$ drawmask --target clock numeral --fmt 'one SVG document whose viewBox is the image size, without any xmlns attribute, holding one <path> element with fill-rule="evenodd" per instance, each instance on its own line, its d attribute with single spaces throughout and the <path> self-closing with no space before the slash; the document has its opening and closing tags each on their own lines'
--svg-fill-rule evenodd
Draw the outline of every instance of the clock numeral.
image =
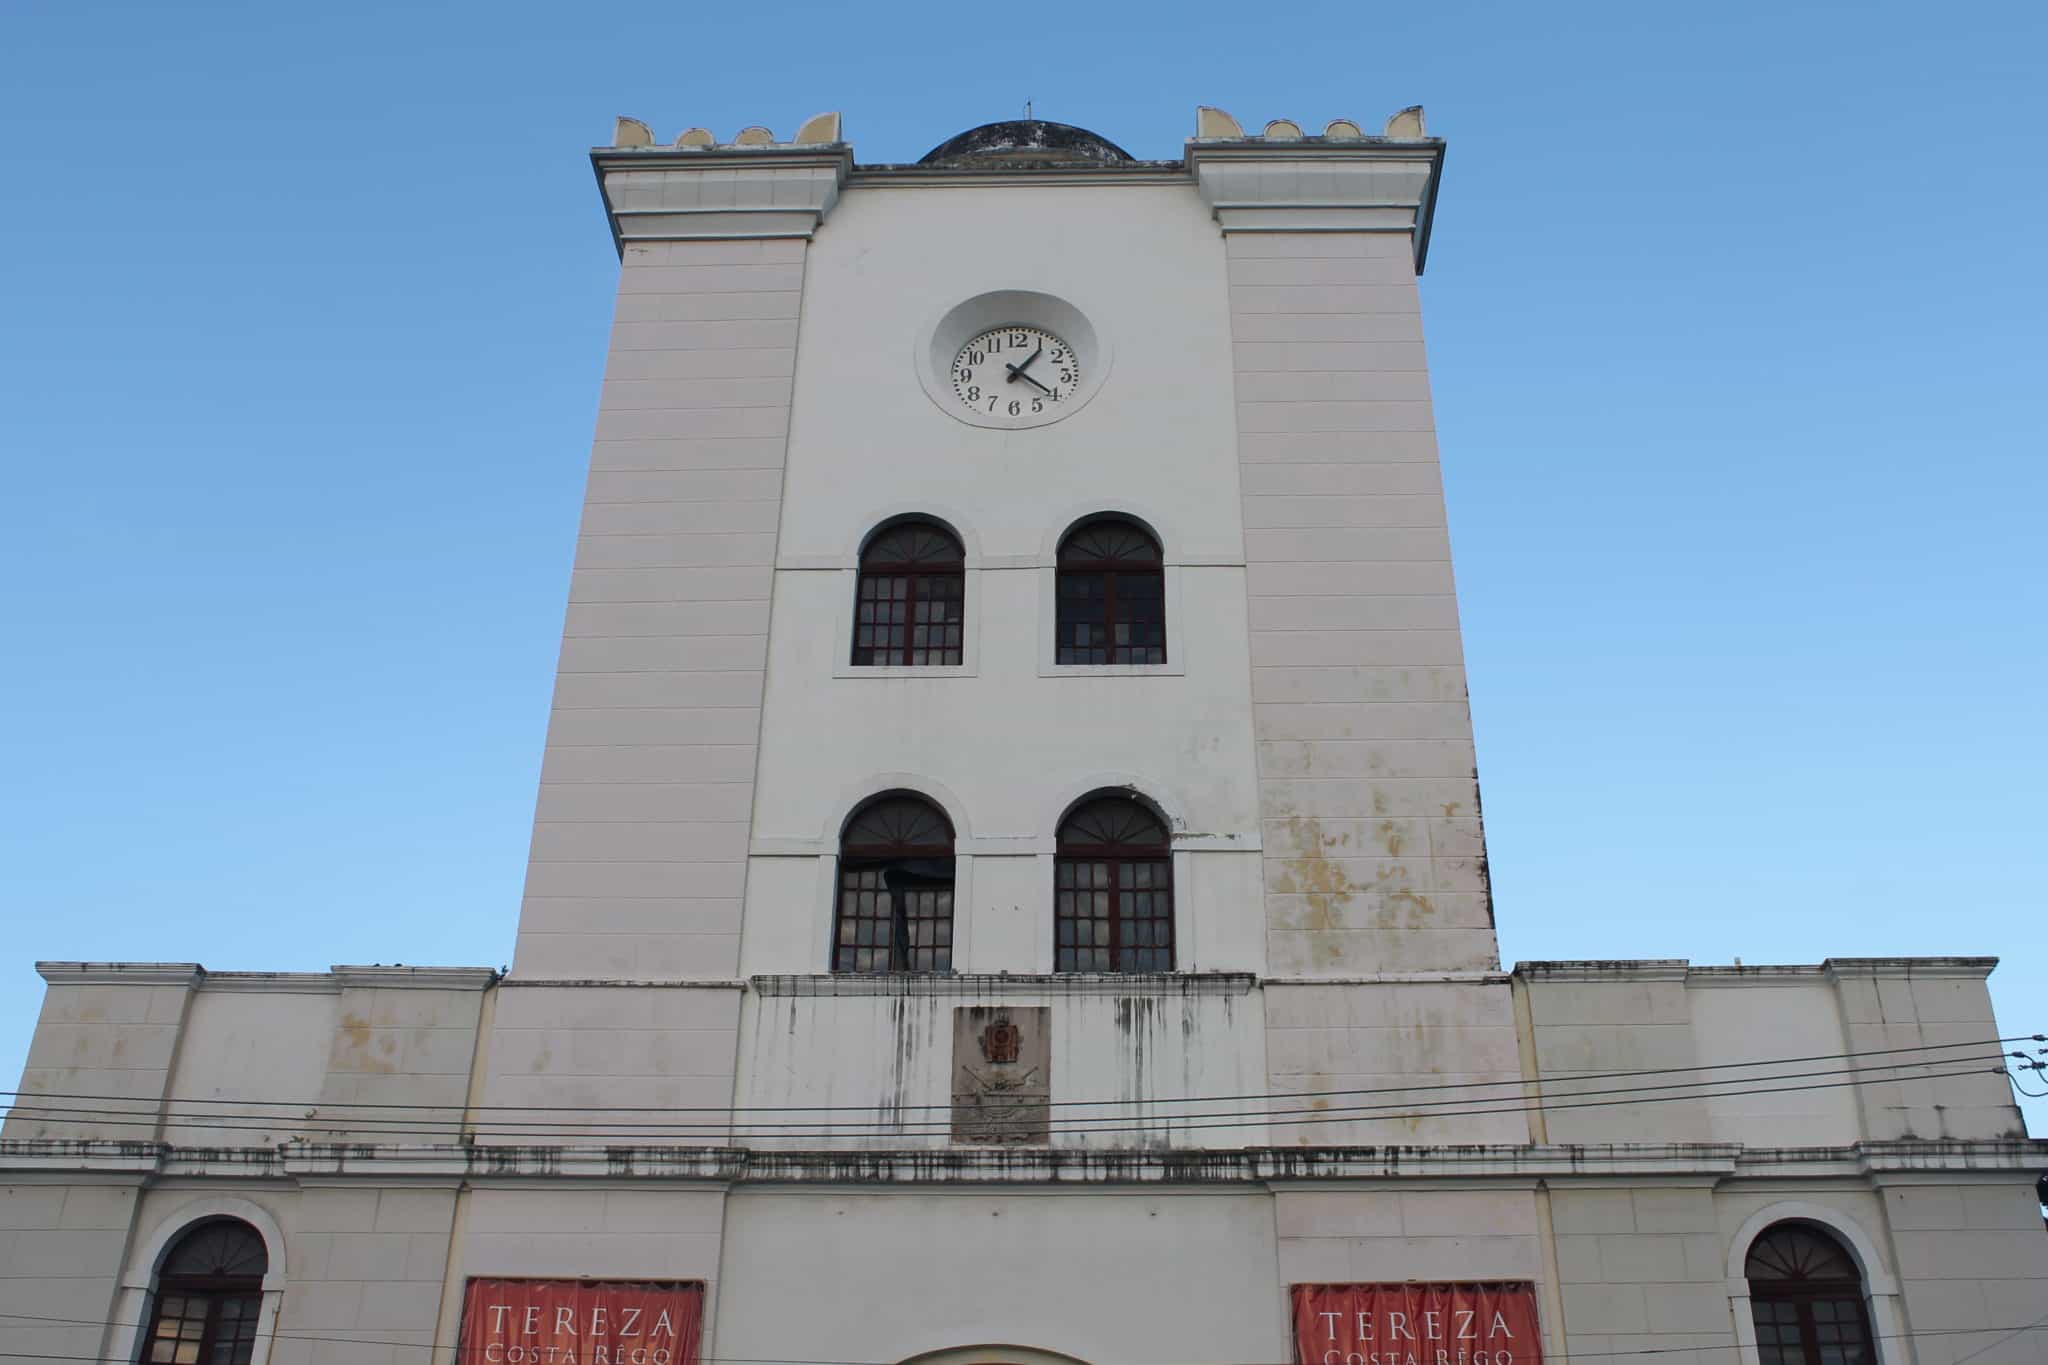
<svg viewBox="0 0 2048 1365">
<path fill-rule="evenodd" d="M 989 411 L 992 413 L 996 411 L 1000 399 L 991 397 L 989 401 Z"/>
<path fill-rule="evenodd" d="M 1043 412 L 1045 400 L 1037 398 L 1031 399 L 1031 409 L 1034 414 Z"/>
<path fill-rule="evenodd" d="M 1011 344 L 1013 348 L 1020 349 L 1024 348 L 1029 344 L 1027 336 L 1021 332 L 1016 332 L 1011 334 Z"/>
<path fill-rule="evenodd" d="M 969 386 L 966 392 L 967 399 L 970 401 L 978 401 L 980 397 L 980 390 L 978 386 Z"/>
<path fill-rule="evenodd" d="M 1073 371 L 1068 368 L 1062 368 L 1059 373 L 1061 383 L 1071 384 L 1075 382 L 1075 376 Z"/>
<path fill-rule="evenodd" d="M 986 362 L 987 356 L 982 350 L 968 350 L 965 363 L 970 366 L 978 366 Z"/>
<path fill-rule="evenodd" d="M 1015 417 L 1021 413 L 1021 403 L 1017 400 L 1012 400 L 1008 405 L 1008 414 Z"/>
</svg>

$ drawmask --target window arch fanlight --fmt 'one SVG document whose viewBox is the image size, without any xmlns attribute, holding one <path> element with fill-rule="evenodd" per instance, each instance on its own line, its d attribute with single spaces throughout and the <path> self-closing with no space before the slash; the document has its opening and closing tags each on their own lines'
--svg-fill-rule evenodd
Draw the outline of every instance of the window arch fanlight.
<svg viewBox="0 0 2048 1365">
<path fill-rule="evenodd" d="M 857 666 L 960 665 L 963 661 L 964 599 L 964 548 L 952 531 L 933 520 L 919 518 L 895 522 L 871 537 L 861 551 L 851 663 Z"/>
<path fill-rule="evenodd" d="M 1130 795 L 1104 795 L 1081 802 L 1061 821 L 1056 839 L 1055 968 L 1063 972 L 1134 972 L 1171 971 L 1174 965 L 1172 865 L 1167 826 L 1149 807 Z"/>
<path fill-rule="evenodd" d="M 847 973 L 906 971 L 941 972 L 951 971 L 954 900 L 954 831 L 941 809 L 914 794 L 892 793 L 868 802 L 853 813 L 842 830 L 833 944 L 833 971 Z"/>
<path fill-rule="evenodd" d="M 1064 536 L 1057 551 L 1056 663 L 1064 665 L 1108 664 L 1161 665 L 1167 663 L 1163 555 L 1158 541 L 1138 523 L 1117 516 L 1087 519 Z"/>
<path fill-rule="evenodd" d="M 1863 1283 L 1856 1261 L 1842 1244 L 1816 1224 L 1788 1220 L 1768 1227 L 1750 1246 L 1745 1263 L 1760 1365 L 1877 1365 Z"/>
<path fill-rule="evenodd" d="M 253 1354 L 262 1300 L 262 1282 L 268 1270 L 268 1255 L 262 1236 L 247 1223 L 235 1218 L 216 1218 L 195 1223 L 173 1242 L 158 1272 L 141 1358 L 142 1365 L 249 1365 Z"/>
</svg>

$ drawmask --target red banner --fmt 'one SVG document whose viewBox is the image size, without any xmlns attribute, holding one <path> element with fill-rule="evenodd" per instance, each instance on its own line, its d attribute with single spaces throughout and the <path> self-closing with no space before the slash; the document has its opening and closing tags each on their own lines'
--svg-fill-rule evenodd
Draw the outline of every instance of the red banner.
<svg viewBox="0 0 2048 1365">
<path fill-rule="evenodd" d="M 458 1365 L 696 1365 L 701 1335 L 703 1285 L 695 1283 L 655 1283 L 471 1278 L 465 1296 Z"/>
<path fill-rule="evenodd" d="M 1292 1289 L 1297 1365 L 1540 1365 L 1542 1357 L 1533 1285 L 1528 1282 L 1397 1283 L 1393 1284 L 1295 1285 Z"/>
</svg>

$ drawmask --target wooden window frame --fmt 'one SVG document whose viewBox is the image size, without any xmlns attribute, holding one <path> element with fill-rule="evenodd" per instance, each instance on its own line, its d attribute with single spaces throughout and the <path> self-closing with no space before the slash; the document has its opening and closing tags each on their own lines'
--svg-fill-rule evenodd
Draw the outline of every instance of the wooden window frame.
<svg viewBox="0 0 2048 1365">
<path fill-rule="evenodd" d="M 959 537 L 943 524 L 927 517 L 912 517 L 886 525 L 875 532 L 862 549 L 856 576 L 850 656 L 851 667 L 958 667 L 964 663 L 966 624 L 966 555 Z M 861 645 L 863 622 L 860 615 L 868 601 L 867 588 L 871 583 L 897 579 L 906 580 L 902 646 Z M 950 599 L 959 605 L 959 617 L 925 625 L 953 626 L 958 640 L 936 648 L 915 644 L 917 605 L 948 595 L 931 591 L 933 583 L 950 582 L 955 590 Z M 922 530 L 945 539 L 955 552 L 952 558 L 904 560 L 876 559 L 875 550 L 894 534 L 911 529 Z M 940 653 L 941 659 L 914 659 L 921 648 L 926 654 Z"/>
<path fill-rule="evenodd" d="M 958 916 L 956 835 L 949 817 L 938 804 L 914 792 L 893 792 L 865 801 L 850 814 L 841 835 L 834 877 L 834 905 L 830 947 L 832 973 L 836 975 L 872 975 L 905 972 L 951 972 Z M 954 871 L 947 888 L 949 902 L 944 967 L 912 967 L 908 928 L 912 918 L 906 906 L 907 889 L 888 889 L 890 936 L 887 967 L 861 967 L 853 964 L 861 944 L 842 942 L 842 925 L 851 918 L 856 922 L 873 916 L 848 917 L 847 895 L 867 889 L 847 886 L 848 873 L 916 861 L 945 861 Z M 926 807 L 947 832 L 945 843 L 851 844 L 848 837 L 863 814 L 878 805 L 893 801 L 910 801 Z"/>
<path fill-rule="evenodd" d="M 1144 814 L 1159 826 L 1163 837 L 1158 844 L 1087 844 L 1067 841 L 1064 832 L 1073 820 L 1092 806 L 1120 798 L 1105 795 L 1088 798 L 1076 804 L 1061 821 L 1055 837 L 1054 910 L 1054 970 L 1063 973 L 1099 970 L 1112 974 L 1177 970 L 1177 909 L 1173 858 L 1169 823 L 1147 806 Z M 1110 867 L 1109 966 L 1102 970 L 1060 966 L 1059 926 L 1064 919 L 1089 924 L 1094 919 L 1062 914 L 1059 902 L 1061 868 L 1102 865 Z M 1145 886 L 1130 884 L 1129 891 L 1163 894 L 1166 913 L 1156 921 L 1164 925 L 1165 943 L 1129 947 L 1128 952 L 1165 950 L 1165 967 L 1129 968 L 1124 965 L 1126 916 L 1122 913 L 1120 897 L 1134 878 L 1131 870 L 1140 863 L 1160 865 L 1164 870 L 1164 883 Z M 1072 888 L 1078 895 L 1083 888 Z"/>
<path fill-rule="evenodd" d="M 1126 516 L 1106 515 L 1087 519 L 1070 529 L 1061 539 L 1055 555 L 1054 617 L 1054 665 L 1064 667 L 1162 667 L 1171 657 L 1167 630 L 1166 589 L 1163 546 L 1148 528 Z M 1117 645 L 1115 638 L 1118 616 L 1118 587 L 1121 582 L 1140 577 L 1152 578 L 1157 590 L 1159 640 L 1157 657 L 1138 660 L 1117 657 L 1120 652 L 1141 648 L 1150 653 L 1151 646 Z M 1068 658 L 1069 652 L 1080 649 L 1070 639 L 1072 620 L 1064 614 L 1068 598 L 1062 589 L 1069 577 L 1099 576 L 1103 579 L 1103 647 L 1108 657 L 1102 660 Z M 1152 551 L 1150 560 L 1083 558 L 1068 549 L 1074 540 L 1089 530 L 1106 526 L 1121 527 L 1143 539 Z"/>
<path fill-rule="evenodd" d="M 247 1335 L 234 1342 L 227 1365 L 249 1365 L 260 1335 L 263 1306 L 263 1279 L 267 1270 L 268 1248 L 257 1230 L 236 1218 L 206 1218 L 181 1231 L 164 1258 L 169 1265 L 187 1241 L 219 1223 L 235 1223 L 265 1251 L 265 1269 L 239 1275 L 160 1272 L 150 1294 L 150 1308 L 138 1351 L 138 1365 L 151 1365 L 167 1299 L 193 1300 L 205 1306 L 194 1365 L 216 1365 L 214 1358 L 220 1345 L 228 1305 L 241 1303 L 243 1312 L 237 1322 L 247 1324 Z M 180 1314 L 180 1320 L 189 1320 L 192 1314 Z"/>
<path fill-rule="evenodd" d="M 1800 1365 L 1824 1365 L 1815 1305 L 1825 1302 L 1850 1307 L 1871 1365 L 1879 1361 L 1866 1286 L 1860 1274 L 1806 1278 L 1751 1275 L 1745 1266 L 1752 1329 L 1756 1334 L 1757 1359 L 1763 1361 L 1767 1350 L 1777 1354 L 1785 1348 L 1779 1343 L 1764 1343 L 1764 1328 L 1778 1326 L 1757 1321 L 1760 1305 L 1782 1305 L 1794 1309 Z M 1789 1220 L 1768 1226 L 1753 1239 L 1745 1257 L 1754 1257 L 1758 1245 L 1788 1226 L 1831 1245 L 1844 1263 L 1854 1268 L 1855 1257 L 1830 1228 L 1815 1224 Z"/>
</svg>

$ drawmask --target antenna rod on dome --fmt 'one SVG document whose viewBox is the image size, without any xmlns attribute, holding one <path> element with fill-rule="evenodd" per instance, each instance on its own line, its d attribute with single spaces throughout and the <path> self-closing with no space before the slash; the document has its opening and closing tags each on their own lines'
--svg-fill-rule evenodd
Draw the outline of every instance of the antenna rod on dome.
<svg viewBox="0 0 2048 1365">
<path fill-rule="evenodd" d="M 1024 120 L 1029 121 L 1033 118 L 1032 107 L 1032 101 L 1028 96 L 1024 108 Z"/>
</svg>

